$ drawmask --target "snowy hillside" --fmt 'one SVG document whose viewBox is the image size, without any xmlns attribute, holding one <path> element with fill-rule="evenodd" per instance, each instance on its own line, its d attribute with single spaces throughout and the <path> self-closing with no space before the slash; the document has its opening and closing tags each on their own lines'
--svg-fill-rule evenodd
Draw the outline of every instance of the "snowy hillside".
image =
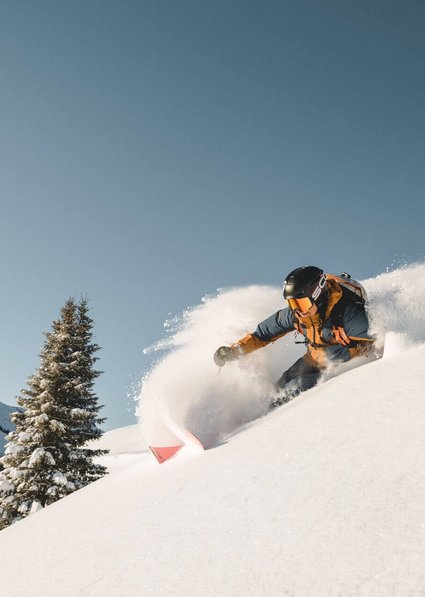
<svg viewBox="0 0 425 597">
<path fill-rule="evenodd" d="M 159 466 L 147 450 L 138 426 L 108 432 L 101 442 L 112 450 L 107 462 L 112 474 L 1 532 L 2 590 L 9 596 L 136 596 L 148 594 L 170 596 L 291 596 L 420 597 L 425 591 L 425 519 L 424 515 L 425 471 L 425 311 L 407 290 L 415 279 L 415 297 L 425 297 L 425 267 L 421 265 L 364 282 L 371 296 L 375 328 L 385 346 L 383 358 L 339 374 L 264 418 L 255 418 L 265 408 L 270 382 L 284 360 L 293 358 L 295 348 L 284 341 L 262 351 L 218 373 L 211 364 L 211 348 L 251 328 L 264 306 L 272 312 L 279 290 L 253 287 L 225 292 L 189 313 L 170 341 L 174 348 L 155 368 L 143 388 L 140 410 L 145 438 L 163 439 L 159 410 L 191 425 L 211 449 L 204 451 L 184 450 L 173 460 Z"/>
</svg>

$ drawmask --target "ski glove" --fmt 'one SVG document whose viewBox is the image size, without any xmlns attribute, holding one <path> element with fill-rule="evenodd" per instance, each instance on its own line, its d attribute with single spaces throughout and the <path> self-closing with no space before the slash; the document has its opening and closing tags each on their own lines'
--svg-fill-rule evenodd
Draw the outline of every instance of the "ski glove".
<svg viewBox="0 0 425 597">
<path fill-rule="evenodd" d="M 225 366 L 226 362 L 231 361 L 237 359 L 239 355 L 238 356 L 237 350 L 231 347 L 226 346 L 222 346 L 217 349 L 214 355 L 214 361 L 216 365 L 220 367 Z"/>
<path fill-rule="evenodd" d="M 336 325 L 333 329 L 333 334 L 336 341 L 343 346 L 348 346 L 350 343 L 350 339 L 347 335 L 343 327 L 342 326 L 336 327 Z"/>
</svg>

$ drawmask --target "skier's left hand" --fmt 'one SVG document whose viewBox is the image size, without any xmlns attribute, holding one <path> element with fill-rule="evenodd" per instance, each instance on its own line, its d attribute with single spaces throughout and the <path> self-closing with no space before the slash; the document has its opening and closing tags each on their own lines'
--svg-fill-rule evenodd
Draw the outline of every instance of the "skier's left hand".
<svg viewBox="0 0 425 597">
<path fill-rule="evenodd" d="M 348 346 L 350 343 L 350 339 L 342 326 L 338 326 L 340 327 L 333 327 L 333 334 L 335 339 L 337 343 L 341 344 L 343 346 Z"/>
</svg>

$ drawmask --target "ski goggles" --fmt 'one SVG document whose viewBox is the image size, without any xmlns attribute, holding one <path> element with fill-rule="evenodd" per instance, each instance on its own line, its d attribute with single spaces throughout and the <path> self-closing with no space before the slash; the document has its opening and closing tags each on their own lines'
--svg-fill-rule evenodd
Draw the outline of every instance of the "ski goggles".
<svg viewBox="0 0 425 597">
<path fill-rule="evenodd" d="M 302 313 L 307 313 L 314 303 L 310 297 L 304 297 L 300 298 L 288 298 L 287 300 L 290 308 L 294 311 L 298 311 Z"/>
</svg>

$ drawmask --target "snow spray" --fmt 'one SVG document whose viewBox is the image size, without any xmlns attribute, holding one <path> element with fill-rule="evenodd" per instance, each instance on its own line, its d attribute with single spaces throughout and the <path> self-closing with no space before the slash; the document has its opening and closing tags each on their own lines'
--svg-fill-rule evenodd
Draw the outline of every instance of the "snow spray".
<svg viewBox="0 0 425 597">
<path fill-rule="evenodd" d="M 186 310 L 181 317 L 166 323 L 168 337 L 155 345 L 151 350 L 165 350 L 166 354 L 143 379 L 139 400 L 138 414 L 146 440 L 149 444 L 167 441 L 166 430 L 161 423 L 161 418 L 171 416 L 177 424 L 192 431 L 207 448 L 218 444 L 235 431 L 267 411 L 273 394 L 273 384 L 281 374 L 303 351 L 293 340 L 293 334 L 257 352 L 227 364 L 221 370 L 213 363 L 213 354 L 220 345 L 229 345 L 255 329 L 258 323 L 285 305 L 280 289 L 263 286 L 248 286 L 219 292 L 217 296 L 205 297 L 199 306 Z"/>
</svg>

